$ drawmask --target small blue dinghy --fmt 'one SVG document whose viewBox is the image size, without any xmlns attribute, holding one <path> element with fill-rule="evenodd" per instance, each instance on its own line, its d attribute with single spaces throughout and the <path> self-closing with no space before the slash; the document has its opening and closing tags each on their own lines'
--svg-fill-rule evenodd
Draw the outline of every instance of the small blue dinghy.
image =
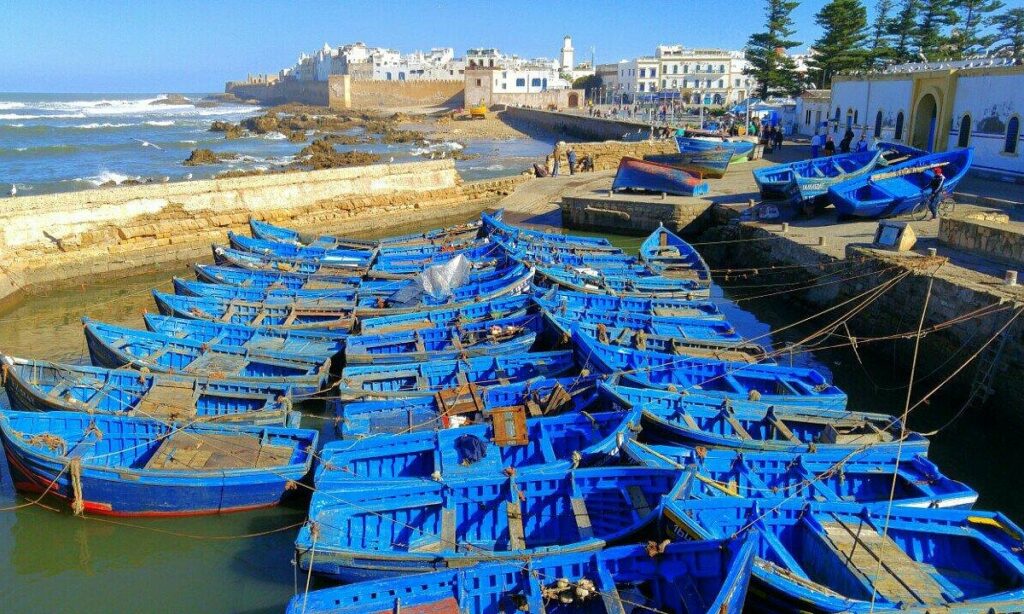
<svg viewBox="0 0 1024 614">
<path fill-rule="evenodd" d="M 214 264 L 248 270 L 296 273 L 307 275 L 341 277 L 361 276 L 367 273 L 367 266 L 353 263 L 343 263 L 337 262 L 327 263 L 316 260 L 265 255 L 237 250 L 229 247 L 214 245 L 212 249 Z"/>
<path fill-rule="evenodd" d="M 399 235 L 377 239 L 361 239 L 349 237 L 326 235 L 315 235 L 277 226 L 251 218 L 249 222 L 251 231 L 254 237 L 267 240 L 292 243 L 297 245 L 327 248 L 357 248 L 370 249 L 380 247 L 391 247 L 407 245 L 436 244 L 440 245 L 473 239 L 479 234 L 482 225 L 479 220 L 418 233 Z"/>
<path fill-rule="evenodd" d="M 640 245 L 640 258 L 655 271 L 668 277 L 695 280 L 703 286 L 711 286 L 711 275 L 709 267 L 694 247 L 669 230 L 659 223 L 659 227 Z"/>
<path fill-rule="evenodd" d="M 621 251 L 616 248 L 605 237 L 587 237 L 576 235 L 559 234 L 521 227 L 506 223 L 502 219 L 502 210 L 492 214 L 482 213 L 481 218 L 485 231 L 489 234 L 494 234 L 507 239 L 514 239 L 534 243 L 544 243 L 575 247 L 584 247 L 590 249 L 601 249 L 611 251 Z"/>
<path fill-rule="evenodd" d="M 399 600 L 403 611 L 424 614 L 486 614 L 514 611 L 539 613 L 576 611 L 621 614 L 627 612 L 667 612 L 683 614 L 740 614 L 743 610 L 755 551 L 753 538 L 671 543 L 653 558 L 645 546 L 633 545 L 619 546 L 592 553 L 552 553 L 531 557 L 527 562 L 483 563 L 467 569 L 449 569 L 428 574 L 391 578 L 383 585 L 376 580 L 298 594 L 288 603 L 288 614 L 360 614 L 397 612 Z"/>
<path fill-rule="evenodd" d="M 531 304 L 531 298 L 528 293 L 506 295 L 449 308 L 441 308 L 397 314 L 360 318 L 359 329 L 363 334 L 375 334 L 441 327 L 451 327 L 459 324 L 491 319 L 497 319 L 523 315 Z"/>
<path fill-rule="evenodd" d="M 538 276 L 544 283 L 552 287 L 560 287 L 579 292 L 631 297 L 652 298 L 672 298 L 689 300 L 708 298 L 710 294 L 708 287 L 692 280 L 667 278 L 662 276 L 606 275 L 597 269 L 565 267 L 561 268 L 539 266 L 536 270 Z"/>
<path fill-rule="evenodd" d="M 198 281 L 210 284 L 221 284 L 246 288 L 278 288 L 292 290 L 337 290 L 360 289 L 364 284 L 361 277 L 348 275 L 311 275 L 278 271 L 260 271 L 224 266 L 201 264 L 193 264 L 192 268 Z"/>
<path fill-rule="evenodd" d="M 493 385 L 506 385 L 540 377 L 556 377 L 564 375 L 576 366 L 571 350 L 561 351 L 518 353 L 447 360 L 434 360 L 416 363 L 348 366 L 343 371 L 338 385 L 339 397 L 343 399 L 402 398 L 414 396 L 431 396 L 441 391 L 463 387 L 467 387 L 467 394 L 474 387 Z"/>
<path fill-rule="evenodd" d="M 268 301 L 315 303 L 320 304 L 340 303 L 351 306 L 357 298 L 358 287 L 334 289 L 294 289 L 275 287 L 248 287 L 188 280 L 174 277 L 172 281 L 175 294 L 186 296 L 198 296 L 255 302 Z"/>
<path fill-rule="evenodd" d="M 448 481 L 416 480 L 409 484 L 359 488 L 318 488 L 312 496 L 308 521 L 295 540 L 298 567 L 345 582 L 395 577 L 491 562 L 517 562 L 542 554 L 596 552 L 614 541 L 631 539 L 658 519 L 660 497 L 671 490 L 680 475 L 676 471 L 628 467 L 603 467 L 550 471 L 524 471 Z"/>
<path fill-rule="evenodd" d="M 113 369 L 92 366 L 63 364 L 5 356 L 0 356 L 6 375 L 3 381 L 12 409 L 36 411 L 79 411 L 91 414 L 115 414 L 157 419 L 165 422 L 178 421 L 193 421 L 266 425 L 298 426 L 300 414 L 291 410 L 291 386 L 259 383 L 204 376 L 191 376 L 137 371 L 123 368 Z"/>
<path fill-rule="evenodd" d="M 732 399 L 750 399 L 778 405 L 834 409 L 845 409 L 847 397 L 841 390 L 826 380 L 824 376 L 814 370 L 770 364 L 749 364 L 683 357 L 604 344 L 576 329 L 572 336 L 578 363 L 584 367 L 588 366 L 601 373 L 620 374 L 624 380 L 645 387 Z"/>
<path fill-rule="evenodd" d="M 228 231 L 227 236 L 231 247 L 236 250 L 258 254 L 270 257 L 313 260 L 327 264 L 368 266 L 376 255 L 375 250 L 336 248 L 327 249 L 307 246 L 297 246 L 293 244 L 252 238 L 237 234 L 232 231 Z"/>
<path fill-rule="evenodd" d="M 95 365 L 111 368 L 132 367 L 154 371 L 200 375 L 218 374 L 228 378 L 257 383 L 266 382 L 291 386 L 296 396 L 310 395 L 319 391 L 329 378 L 331 359 L 322 357 L 311 357 L 274 351 L 253 352 L 236 346 L 206 344 L 151 332 L 125 328 L 83 318 L 85 336 L 91 359 Z"/>
<path fill-rule="evenodd" d="M 187 423 L 177 424 L 136 417 L 86 414 L 79 412 L 7 412 L 0 413 L 0 434 L 15 488 L 24 493 L 43 494 L 67 501 L 73 510 L 94 514 L 124 516 L 183 516 L 234 512 L 276 505 L 293 485 L 309 472 L 318 438 L 317 431 L 291 428 Z"/>
<path fill-rule="evenodd" d="M 271 326 L 294 330 L 306 329 L 348 331 L 353 327 L 355 320 L 353 307 L 324 309 L 299 303 L 276 303 L 252 302 L 205 297 L 189 297 L 164 293 L 153 290 L 154 300 L 161 314 L 179 318 L 203 320 L 249 326 Z"/>
<path fill-rule="evenodd" d="M 714 149 L 689 151 L 670 154 L 643 155 L 644 160 L 674 167 L 695 175 L 700 178 L 720 178 L 724 176 L 732 160 L 734 152 L 732 148 L 723 147 Z"/>
<path fill-rule="evenodd" d="M 348 334 L 342 331 L 324 330 L 297 330 L 281 329 L 270 326 L 247 326 L 202 320 L 179 318 L 147 313 L 143 316 L 148 331 L 177 338 L 212 345 L 222 345 L 243 348 L 256 353 L 270 351 L 314 357 L 332 358 L 339 355 L 344 349 L 344 341 Z"/>
<path fill-rule="evenodd" d="M 732 151 L 731 163 L 737 163 L 747 161 L 754 148 L 754 143 L 744 140 L 715 137 L 695 137 L 677 136 L 676 141 L 679 153 L 712 151 L 724 148 Z"/>
<path fill-rule="evenodd" d="M 828 503 L 778 499 L 727 498 L 665 501 L 665 518 L 670 534 L 710 540 L 749 534 L 757 541 L 758 556 L 753 567 L 753 589 L 758 595 L 758 604 L 767 611 L 886 613 L 909 612 L 1014 612 L 1024 607 L 1024 550 L 1021 546 L 1023 530 L 1002 514 L 989 512 L 892 506 L 891 510 L 849 503 Z"/>
</svg>

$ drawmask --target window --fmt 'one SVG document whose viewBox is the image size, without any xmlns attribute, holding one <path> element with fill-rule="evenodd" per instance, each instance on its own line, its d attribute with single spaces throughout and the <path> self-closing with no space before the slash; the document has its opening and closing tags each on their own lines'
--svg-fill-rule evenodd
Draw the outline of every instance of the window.
<svg viewBox="0 0 1024 614">
<path fill-rule="evenodd" d="M 476 79 L 476 85 L 478 86 L 482 86 L 482 80 L 480 79 Z"/>
<path fill-rule="evenodd" d="M 1019 116 L 1013 116 L 1009 121 L 1007 125 L 1006 140 L 1004 146 L 1004 153 L 1013 154 L 1017 154 L 1017 143 L 1019 136 Z"/>
<path fill-rule="evenodd" d="M 638 87 L 638 91 L 642 91 L 641 92 L 645 91 L 645 84 L 643 83 L 639 83 Z"/>
<path fill-rule="evenodd" d="M 672 74 L 678 74 L 678 70 L 679 66 L 677 65 L 673 65 L 672 68 Z"/>
<path fill-rule="evenodd" d="M 805 125 L 810 125 L 811 121 L 811 112 L 810 110 L 806 110 L 805 117 Z"/>
<path fill-rule="evenodd" d="M 678 87 L 678 83 L 676 79 L 673 79 L 672 82 L 672 88 L 676 88 Z"/>
<path fill-rule="evenodd" d="M 719 67 L 719 72 L 724 73 L 725 73 L 725 66 L 724 64 L 720 64 Z"/>
<path fill-rule="evenodd" d="M 971 134 L 971 118 L 969 114 L 965 114 L 961 120 L 959 129 L 958 140 L 958 147 L 967 147 L 969 143 Z"/>
<path fill-rule="evenodd" d="M 640 69 L 639 70 L 639 76 L 644 78 L 646 69 L 642 68 Z"/>
<path fill-rule="evenodd" d="M 651 77 L 656 77 L 657 75 L 657 70 L 654 68 L 650 68 L 649 71 Z"/>
<path fill-rule="evenodd" d="M 683 74 L 688 74 L 689 72 L 689 66 L 688 64 L 684 64 L 683 67 Z"/>
<path fill-rule="evenodd" d="M 739 87 L 741 84 L 741 80 L 738 78 L 737 77 L 734 81 L 734 85 L 735 87 Z"/>
<path fill-rule="evenodd" d="M 876 115 L 875 121 L 874 134 L 875 139 L 881 137 L 883 118 L 883 114 L 881 110 L 879 110 Z"/>
<path fill-rule="evenodd" d="M 516 86 L 519 87 L 525 87 L 526 85 L 526 79 L 524 78 L 517 78 L 516 81 Z"/>
<path fill-rule="evenodd" d="M 904 114 L 901 110 L 897 115 L 895 126 L 894 140 L 898 141 L 902 140 L 903 132 L 904 118 Z"/>
<path fill-rule="evenodd" d="M 840 119 L 841 111 L 839 107 L 836 107 L 834 116 L 834 120 L 837 125 L 838 125 Z"/>
<path fill-rule="evenodd" d="M 531 86 L 534 87 L 541 87 L 542 83 L 540 78 L 533 78 L 531 81 Z"/>
<path fill-rule="evenodd" d="M 719 88 L 723 88 L 724 86 L 724 79 L 720 79 L 718 82 L 718 86 Z"/>
</svg>

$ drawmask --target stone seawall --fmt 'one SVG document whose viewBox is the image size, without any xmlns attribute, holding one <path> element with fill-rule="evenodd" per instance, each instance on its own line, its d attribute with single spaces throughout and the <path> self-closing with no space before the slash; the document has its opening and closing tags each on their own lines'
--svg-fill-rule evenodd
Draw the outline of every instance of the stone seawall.
<svg viewBox="0 0 1024 614">
<path fill-rule="evenodd" d="M 595 231 L 602 231 L 622 234 L 647 235 L 661 224 L 679 234 L 692 235 L 704 231 L 711 222 L 709 211 L 712 203 L 706 199 L 673 197 L 669 200 L 658 201 L 646 196 L 620 196 L 604 197 L 567 195 L 562 198 L 560 205 L 563 226 L 568 228 Z"/>
<path fill-rule="evenodd" d="M 508 193 L 527 178 L 520 176 L 466 183 L 461 181 L 451 160 L 445 160 L 164 184 L 102 189 L 19 198 L 5 201 L 0 216 L 0 301 L 22 289 L 102 275 L 132 274 L 178 262 L 186 262 L 208 256 L 211 242 L 224 242 L 227 230 L 246 233 L 250 217 L 299 228 L 348 233 L 401 225 L 479 210 L 489 202 Z"/>
<path fill-rule="evenodd" d="M 264 105 L 276 105 L 290 103 L 299 103 L 318 106 L 328 106 L 329 102 L 328 86 L 326 82 L 283 80 L 271 84 L 251 83 L 229 83 L 225 88 L 225 93 L 230 93 L 244 100 L 255 100 Z"/>
<path fill-rule="evenodd" d="M 650 129 L 650 125 L 639 122 L 599 118 L 583 115 L 579 115 L 519 107 L 509 106 L 504 113 L 504 119 L 511 124 L 521 123 L 557 133 L 588 140 L 620 140 L 624 134 Z"/>
<path fill-rule="evenodd" d="M 1009 218 L 1006 214 L 997 212 L 982 212 L 963 216 L 945 217 L 941 219 L 938 239 L 941 244 L 958 248 L 1016 266 L 1024 265 L 1024 234 L 1009 225 Z"/>
<path fill-rule="evenodd" d="M 573 147 L 580 159 L 588 155 L 592 156 L 594 160 L 595 170 L 615 170 L 623 157 L 642 158 L 646 155 L 652 155 L 676 153 L 677 149 L 675 143 L 669 140 L 651 140 L 635 142 L 615 141 L 573 143 Z"/>
</svg>

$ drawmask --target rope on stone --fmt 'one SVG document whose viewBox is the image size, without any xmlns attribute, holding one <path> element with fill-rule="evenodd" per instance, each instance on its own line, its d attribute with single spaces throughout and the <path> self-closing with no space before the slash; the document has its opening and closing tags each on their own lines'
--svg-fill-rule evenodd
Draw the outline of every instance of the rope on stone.
<svg viewBox="0 0 1024 614">
<path fill-rule="evenodd" d="M 73 513 L 77 516 L 81 516 L 84 512 L 84 501 L 82 485 L 82 463 L 81 458 L 76 457 L 69 460 L 68 469 L 70 474 L 71 480 L 73 499 L 71 505 Z"/>
</svg>

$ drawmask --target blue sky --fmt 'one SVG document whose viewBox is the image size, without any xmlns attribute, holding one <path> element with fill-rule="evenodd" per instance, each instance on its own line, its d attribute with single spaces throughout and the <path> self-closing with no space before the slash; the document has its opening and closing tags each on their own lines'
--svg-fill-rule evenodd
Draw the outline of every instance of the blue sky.
<svg viewBox="0 0 1024 614">
<path fill-rule="evenodd" d="M 533 0 L 449 1 L 432 0 L 372 1 L 309 0 L 280 1 L 248 0 L 0 0 L 0 91 L 37 92 L 192 92 L 221 91 L 224 82 L 252 72 L 273 72 L 294 62 L 300 51 L 311 51 L 328 42 L 334 45 L 357 40 L 407 51 L 452 45 L 460 56 L 469 47 L 486 45 L 527 56 L 556 56 L 563 34 L 571 34 L 580 60 L 595 46 L 598 63 L 649 54 L 658 43 L 739 48 L 763 22 L 763 3 L 759 0 L 641 0 L 623 1 L 587 0 L 538 2 Z M 826 0 L 803 1 L 793 14 L 803 48 L 818 35 L 812 16 Z"/>
</svg>

